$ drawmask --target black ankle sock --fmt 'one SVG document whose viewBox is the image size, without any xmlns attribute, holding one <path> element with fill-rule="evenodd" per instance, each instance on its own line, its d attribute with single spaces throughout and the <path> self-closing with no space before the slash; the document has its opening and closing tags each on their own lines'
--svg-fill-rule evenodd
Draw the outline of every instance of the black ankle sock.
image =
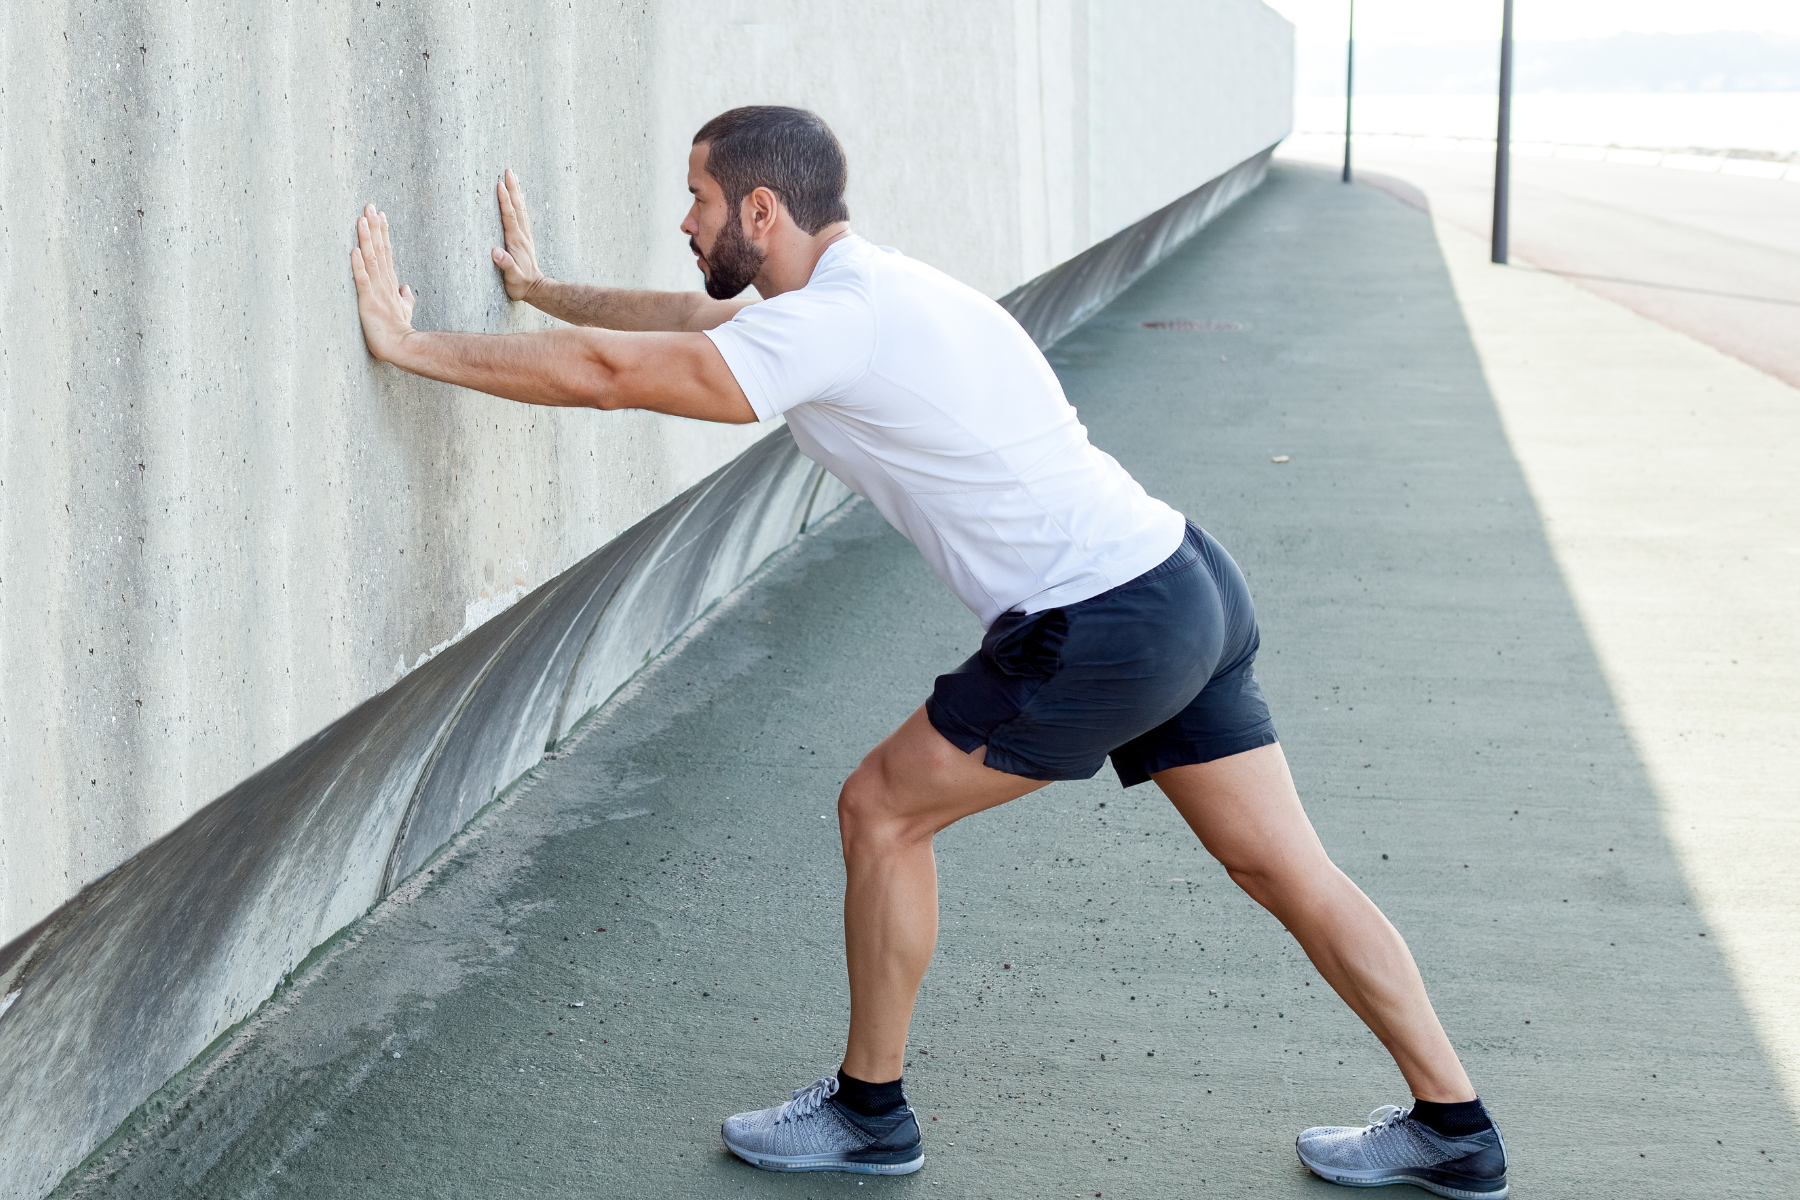
<svg viewBox="0 0 1800 1200">
<path fill-rule="evenodd" d="M 901 1106 L 905 1101 L 901 1079 L 882 1083 L 868 1083 L 849 1076 L 840 1068 L 837 1076 L 839 1089 L 834 1098 L 846 1107 L 863 1116 L 872 1117 L 882 1116 Z"/>
<path fill-rule="evenodd" d="M 1442 1136 L 1459 1137 L 1481 1132 L 1493 1127 L 1493 1122 L 1478 1098 L 1467 1102 L 1445 1104 L 1416 1099 L 1410 1116 Z"/>
</svg>

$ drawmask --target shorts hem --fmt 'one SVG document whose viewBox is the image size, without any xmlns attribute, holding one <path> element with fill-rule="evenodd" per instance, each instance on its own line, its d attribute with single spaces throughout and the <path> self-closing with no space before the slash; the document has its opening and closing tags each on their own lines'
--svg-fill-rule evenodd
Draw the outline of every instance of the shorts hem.
<svg viewBox="0 0 1800 1200">
<path fill-rule="evenodd" d="M 984 765 L 1007 774 L 1040 782 L 1074 781 L 1092 778 L 1104 763 L 1104 757 L 1084 771 L 1059 771 L 1009 752 L 1002 746 L 995 745 L 989 737 L 972 728 L 951 719 L 941 711 L 933 697 L 927 700 L 925 707 L 928 720 L 937 732 L 964 753 L 972 753 L 983 746 L 987 747 Z"/>
<path fill-rule="evenodd" d="M 1252 728 L 1232 736 L 1201 739 L 1170 747 L 1126 765 L 1113 762 L 1123 788 L 1130 788 L 1149 781 L 1154 773 L 1182 766 L 1211 762 L 1277 743 L 1278 739 L 1272 720 L 1266 720 Z"/>
<path fill-rule="evenodd" d="M 1075 781 L 1089 779 L 1096 775 L 1105 761 L 1103 756 L 1089 767 L 1058 770 L 1021 758 L 988 741 L 984 765 L 1009 775 L 1041 782 Z"/>
<path fill-rule="evenodd" d="M 939 709 L 935 694 L 926 700 L 925 708 L 928 721 L 937 732 L 964 753 L 970 753 L 988 743 L 986 736 L 975 730 L 951 719 Z"/>
</svg>

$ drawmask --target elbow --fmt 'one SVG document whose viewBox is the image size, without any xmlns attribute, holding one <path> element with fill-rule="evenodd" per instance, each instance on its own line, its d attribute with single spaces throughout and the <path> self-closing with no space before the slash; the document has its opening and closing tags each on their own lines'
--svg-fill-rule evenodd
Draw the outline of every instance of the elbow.
<svg viewBox="0 0 1800 1200">
<path fill-rule="evenodd" d="M 580 405 L 602 411 L 614 411 L 632 407 L 625 389 L 621 387 L 620 374 L 603 361 L 596 360 L 590 363 L 590 369 L 578 390 L 575 402 Z"/>
</svg>

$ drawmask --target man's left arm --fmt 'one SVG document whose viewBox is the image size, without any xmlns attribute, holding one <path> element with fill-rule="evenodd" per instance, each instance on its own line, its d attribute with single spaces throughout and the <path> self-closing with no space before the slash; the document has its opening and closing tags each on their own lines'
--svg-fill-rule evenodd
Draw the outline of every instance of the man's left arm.
<svg viewBox="0 0 1800 1200">
<path fill-rule="evenodd" d="M 701 333 L 632 333 L 577 327 L 530 334 L 492 335 L 417 331 L 410 322 L 415 299 L 410 287 L 399 285 L 386 217 L 370 205 L 358 223 L 358 245 L 351 255 L 365 340 L 372 355 L 412 373 L 525 403 L 562 407 L 635 408 L 721 423 L 751 423 L 758 419 L 740 385 L 711 340 Z"/>
<path fill-rule="evenodd" d="M 501 270 L 508 298 L 526 302 L 569 324 L 629 331 L 703 332 L 726 322 L 755 300 L 714 300 L 704 292 L 672 292 L 571 283 L 548 277 L 539 267 L 523 187 L 515 173 L 508 169 L 496 186 L 505 246 L 492 249 L 493 262 Z"/>
</svg>

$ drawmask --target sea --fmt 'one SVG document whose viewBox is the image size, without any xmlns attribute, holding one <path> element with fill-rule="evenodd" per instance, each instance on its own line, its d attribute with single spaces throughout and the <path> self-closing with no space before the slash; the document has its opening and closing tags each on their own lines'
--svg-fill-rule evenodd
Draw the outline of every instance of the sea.
<svg viewBox="0 0 1800 1200">
<path fill-rule="evenodd" d="M 1800 159 L 1800 92 L 1667 93 L 1629 94 L 1577 93 L 1530 93 L 1513 97 L 1512 130 L 1514 141 L 1672 150 L 1748 151 L 1774 157 Z M 1357 95 L 1353 108 L 1353 124 L 1357 132 L 1490 139 L 1495 135 L 1497 104 L 1494 94 Z M 1295 131 L 1343 133 L 1344 98 L 1311 95 L 1296 97 Z"/>
</svg>

